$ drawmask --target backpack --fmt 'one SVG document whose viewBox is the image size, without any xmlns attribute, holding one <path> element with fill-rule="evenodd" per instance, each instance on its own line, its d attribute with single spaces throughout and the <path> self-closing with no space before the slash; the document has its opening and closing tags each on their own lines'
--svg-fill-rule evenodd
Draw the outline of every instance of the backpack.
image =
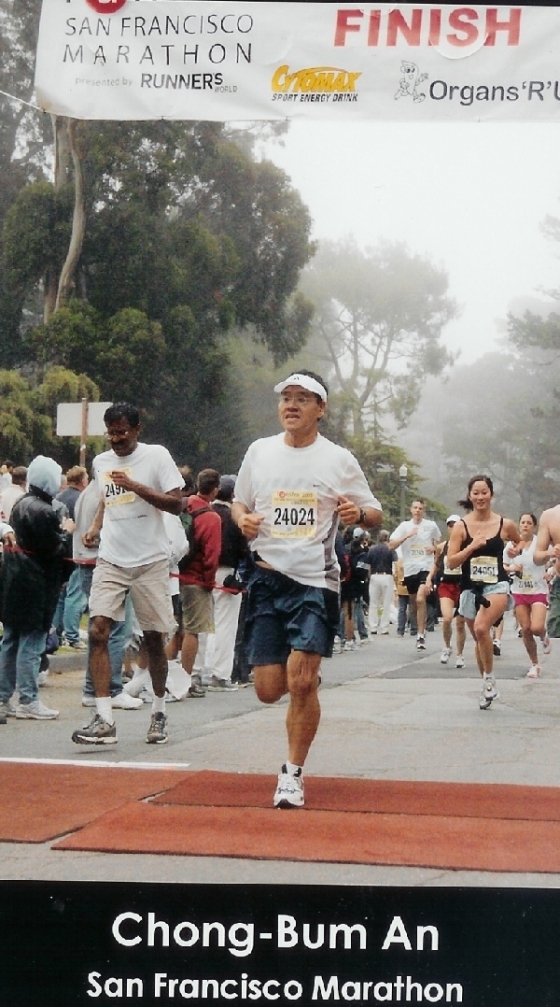
<svg viewBox="0 0 560 1007">
<path fill-rule="evenodd" d="M 195 518 L 201 514 L 212 510 L 211 506 L 204 506 L 189 512 L 185 509 L 180 513 L 180 519 L 184 529 L 188 545 L 188 551 L 181 559 L 178 564 L 179 572 L 183 573 L 187 570 L 198 551 L 198 544 L 195 539 Z"/>
</svg>

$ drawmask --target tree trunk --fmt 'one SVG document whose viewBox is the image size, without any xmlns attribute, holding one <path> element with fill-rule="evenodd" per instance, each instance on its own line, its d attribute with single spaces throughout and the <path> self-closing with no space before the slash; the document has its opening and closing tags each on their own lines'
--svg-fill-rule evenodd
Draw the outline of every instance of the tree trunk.
<svg viewBox="0 0 560 1007">
<path fill-rule="evenodd" d="M 76 143 L 76 135 L 77 121 L 71 118 L 68 122 L 67 133 L 69 145 L 69 151 L 72 159 L 74 182 L 74 206 L 71 238 L 66 258 L 62 268 L 59 280 L 55 307 L 56 311 L 68 302 L 74 283 L 75 273 L 82 249 L 85 230 L 85 220 L 82 161 Z"/>
<path fill-rule="evenodd" d="M 73 181 L 74 189 L 74 207 L 71 236 L 67 254 L 59 276 L 49 271 L 44 280 L 44 322 L 47 323 L 53 312 L 64 306 L 68 302 L 74 283 L 76 269 L 81 253 L 85 229 L 85 218 L 83 188 L 83 172 L 81 158 L 76 143 L 77 120 L 52 115 L 54 142 L 54 190 L 59 190 L 66 184 Z"/>
</svg>

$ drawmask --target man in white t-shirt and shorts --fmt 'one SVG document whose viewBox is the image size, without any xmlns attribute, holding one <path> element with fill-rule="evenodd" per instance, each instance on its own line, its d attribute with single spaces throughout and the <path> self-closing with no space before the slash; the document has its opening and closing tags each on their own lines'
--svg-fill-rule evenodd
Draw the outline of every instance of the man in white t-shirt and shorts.
<svg viewBox="0 0 560 1007">
<path fill-rule="evenodd" d="M 391 536 L 389 543 L 390 549 L 401 549 L 404 571 L 404 582 L 409 594 L 417 625 L 416 646 L 418 650 L 425 650 L 426 606 L 426 590 L 425 583 L 432 565 L 436 546 L 441 540 L 441 530 L 434 521 L 425 518 L 425 502 L 417 498 L 411 505 L 411 520 L 401 522 Z"/>
<path fill-rule="evenodd" d="M 111 670 L 107 640 L 114 622 L 124 620 L 126 595 L 130 593 L 136 616 L 144 635 L 154 696 L 150 726 L 146 738 L 147 743 L 160 744 L 167 742 L 167 719 L 165 713 L 165 685 L 168 669 L 164 648 L 164 635 L 173 631 L 174 623 L 169 582 L 169 543 L 162 512 L 178 514 L 181 508 L 181 490 L 183 480 L 169 452 L 162 446 L 139 443 L 140 417 L 137 408 L 124 402 L 109 407 L 103 416 L 111 449 L 94 458 L 92 476 L 98 488 L 100 501 L 93 523 L 83 538 L 85 546 L 99 543 L 98 560 L 93 576 L 89 605 L 89 669 L 95 690 L 96 712 L 91 723 L 73 733 L 72 740 L 79 744 L 114 744 L 117 740 L 110 695 Z"/>
<path fill-rule="evenodd" d="M 248 449 L 237 478 L 232 515 L 251 545 L 252 567 L 248 585 L 246 626 L 247 656 L 253 670 L 256 693 L 264 703 L 273 703 L 288 693 L 290 698 L 287 715 L 288 757 L 281 770 L 273 803 L 278 808 L 296 808 L 304 805 L 302 769 L 321 717 L 317 692 L 321 659 L 330 656 L 339 621 L 339 570 L 334 548 L 338 521 L 371 529 L 381 522 L 381 506 L 370 490 L 363 473 L 352 453 L 321 436 L 318 426 L 327 406 L 327 389 L 321 377 L 309 371 L 299 371 L 274 387 L 279 396 L 279 417 L 283 433 L 255 441 Z"/>
</svg>

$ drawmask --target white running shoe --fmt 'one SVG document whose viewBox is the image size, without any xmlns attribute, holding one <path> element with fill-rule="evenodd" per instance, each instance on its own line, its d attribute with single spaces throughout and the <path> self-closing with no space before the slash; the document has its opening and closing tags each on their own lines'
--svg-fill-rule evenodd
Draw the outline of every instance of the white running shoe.
<svg viewBox="0 0 560 1007">
<path fill-rule="evenodd" d="M 447 664 L 451 655 L 451 648 L 447 647 L 444 647 L 440 658 L 440 663 Z"/>
<path fill-rule="evenodd" d="M 461 669 L 465 667 L 465 661 L 462 655 L 458 655 L 456 659 L 455 666 L 457 668 L 461 668 Z"/>
<path fill-rule="evenodd" d="M 543 649 L 543 653 L 548 656 L 551 652 L 552 647 L 551 646 L 551 641 L 547 631 L 542 639 Z"/>
<path fill-rule="evenodd" d="M 111 698 L 111 704 L 113 709 L 131 710 L 138 709 L 143 707 L 143 700 L 132 695 L 127 692 L 123 688 L 122 692 Z"/>
<path fill-rule="evenodd" d="M 50 720 L 58 718 L 59 714 L 58 710 L 51 709 L 46 706 L 38 699 L 28 704 L 24 704 L 20 703 L 15 710 L 15 715 L 16 719 Z"/>
<path fill-rule="evenodd" d="M 284 809 L 300 808 L 304 806 L 304 797 L 303 780 L 301 774 L 301 770 L 297 770 L 299 775 L 295 776 L 288 772 L 283 764 L 281 772 L 278 777 L 278 782 L 273 801 L 273 806 L 277 808 Z"/>
<path fill-rule="evenodd" d="M 494 699 L 498 698 L 499 694 L 495 682 L 494 676 L 488 676 L 484 681 L 482 691 L 479 700 L 479 707 L 481 710 L 488 709 Z"/>
<path fill-rule="evenodd" d="M 209 692 L 233 692 L 238 690 L 238 685 L 230 679 L 223 679 L 216 675 L 212 675 L 209 680 L 208 687 L 207 686 Z"/>
<path fill-rule="evenodd" d="M 344 645 L 344 652 L 352 651 L 353 652 L 359 650 L 359 644 L 354 640 L 350 641 L 346 641 Z"/>
<path fill-rule="evenodd" d="M 526 675 L 527 678 L 532 679 L 537 679 L 541 674 L 541 669 L 539 664 L 533 664 L 530 668 Z"/>
<path fill-rule="evenodd" d="M 426 649 L 425 638 L 423 634 L 418 634 L 416 640 L 416 649 L 419 650 L 424 650 Z"/>
<path fill-rule="evenodd" d="M 151 678 L 148 669 L 140 669 L 136 667 L 132 679 L 123 686 L 123 691 L 129 695 L 136 698 L 139 697 L 142 692 L 145 688 L 151 688 Z"/>
</svg>

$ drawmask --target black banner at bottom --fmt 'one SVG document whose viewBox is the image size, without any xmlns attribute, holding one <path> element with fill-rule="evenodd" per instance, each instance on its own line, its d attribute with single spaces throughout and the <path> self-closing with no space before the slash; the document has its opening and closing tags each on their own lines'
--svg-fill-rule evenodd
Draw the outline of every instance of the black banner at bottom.
<svg viewBox="0 0 560 1007">
<path fill-rule="evenodd" d="M 135 1004 L 182 1005 L 301 1004 L 464 1004 L 470 1007 L 551 1007 L 560 1003 L 559 978 L 560 891 L 535 889 L 389 888 L 321 886 L 247 886 L 96 883 L 0 882 L 0 989 L 4 1003 L 47 1005 Z"/>
</svg>

